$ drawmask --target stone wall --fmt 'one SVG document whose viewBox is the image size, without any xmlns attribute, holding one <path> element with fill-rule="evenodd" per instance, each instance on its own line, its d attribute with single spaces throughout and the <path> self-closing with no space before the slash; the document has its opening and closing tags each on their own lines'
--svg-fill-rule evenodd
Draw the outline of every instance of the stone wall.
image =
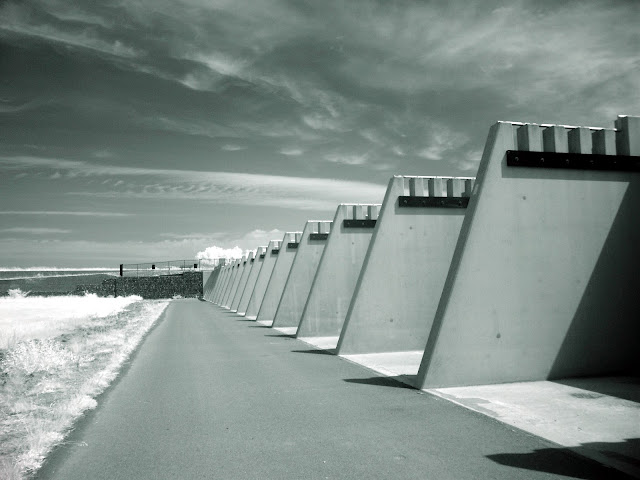
<svg viewBox="0 0 640 480">
<path fill-rule="evenodd" d="M 124 296 L 137 295 L 147 299 L 171 298 L 175 296 L 188 297 L 201 297 L 203 293 L 202 272 L 188 272 L 183 274 L 148 277 L 123 277 L 108 279 L 97 285 L 78 285 L 73 293 L 75 294 L 94 293 L 99 296 Z"/>
</svg>

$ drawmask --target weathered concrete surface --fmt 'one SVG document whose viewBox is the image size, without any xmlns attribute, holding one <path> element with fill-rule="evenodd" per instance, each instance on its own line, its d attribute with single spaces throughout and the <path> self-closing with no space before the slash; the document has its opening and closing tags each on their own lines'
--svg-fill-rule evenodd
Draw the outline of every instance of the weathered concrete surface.
<svg viewBox="0 0 640 480">
<path fill-rule="evenodd" d="M 301 315 L 297 337 L 320 337 L 339 336 L 341 331 L 374 228 L 348 227 L 343 226 L 343 220 L 377 220 L 380 204 L 366 205 L 342 204 L 337 207 L 330 233 L 311 286 L 307 300 Z"/>
<path fill-rule="evenodd" d="M 295 257 L 298 251 L 297 248 L 303 232 L 286 232 L 284 237 L 271 275 L 257 316 L 257 320 L 262 321 L 273 320 L 279 303 L 291 268 Z M 287 245 L 290 243 L 295 244 L 295 247 Z"/>
<path fill-rule="evenodd" d="M 254 290 L 256 283 L 266 257 L 267 246 L 262 246 L 257 249 L 254 259 L 253 265 L 237 308 L 237 313 L 240 315 L 245 315 L 248 304 Z"/>
<path fill-rule="evenodd" d="M 310 238 L 315 234 L 328 235 L 331 227 L 332 221 L 308 221 L 305 226 L 294 261 L 291 267 L 281 298 L 274 316 L 273 328 L 297 328 L 321 257 L 327 242 L 327 238 L 317 239 Z"/>
<path fill-rule="evenodd" d="M 223 277 L 222 281 L 220 283 L 220 287 L 216 289 L 216 293 L 212 302 L 218 305 L 220 304 L 228 283 L 231 272 L 232 265 L 228 264 L 224 266 Z"/>
<path fill-rule="evenodd" d="M 258 314 L 260 308 L 276 262 L 282 242 L 279 240 L 271 240 L 268 245 L 263 265 L 258 277 L 254 288 L 245 311 L 245 316 L 249 319 L 255 320 Z"/>
<path fill-rule="evenodd" d="M 578 453 L 640 478 L 640 378 L 613 377 L 609 378 L 587 378 L 552 381 L 529 382 L 437 389 L 428 391 L 444 398 L 565 447 L 573 449 Z"/>
<path fill-rule="evenodd" d="M 225 286 L 219 301 L 217 304 L 224 307 L 226 301 L 229 295 L 237 274 L 238 274 L 239 264 L 239 260 L 237 259 L 231 263 L 230 268 L 228 280 Z"/>
<path fill-rule="evenodd" d="M 544 127 L 500 122 L 491 128 L 477 177 L 477 192 L 472 195 L 420 370 L 418 384 L 425 388 L 471 385 L 638 372 L 640 344 L 640 295 L 640 256 L 637 249 L 640 244 L 640 173 L 608 171 L 512 167 L 506 165 L 506 150 L 575 152 L 612 151 L 614 137 L 595 133 L 587 128 Z M 640 135 L 638 131 L 628 133 L 631 140 Z"/>
<path fill-rule="evenodd" d="M 232 300 L 241 278 L 244 265 L 244 261 L 247 259 L 244 256 L 236 262 L 233 270 L 233 274 L 226 293 L 224 301 L 221 304 L 222 307 L 229 309 Z"/>
<path fill-rule="evenodd" d="M 465 212 L 465 208 L 400 207 L 398 196 L 425 197 L 459 197 L 464 192 L 470 195 L 472 178 L 428 177 L 409 177 L 395 176 L 390 180 L 380 214 L 353 295 L 337 347 L 338 354 L 343 355 L 424 350 L 442 291 Z"/>
<path fill-rule="evenodd" d="M 203 271 L 202 273 L 203 291 L 202 298 L 206 300 L 210 300 L 211 295 L 219 277 L 220 270 L 221 269 L 217 268 L 212 271 Z"/>
<path fill-rule="evenodd" d="M 431 395 L 406 388 L 337 357 L 310 350 L 304 343 L 279 335 L 209 303 L 192 300 L 174 300 L 138 350 L 130 366 L 99 400 L 97 409 L 86 416 L 36 477 L 49 480 L 156 479 L 300 479 L 425 478 L 462 480 L 484 478 L 514 480 L 523 479 L 582 478 L 586 479 L 617 478 L 616 473 L 568 454 L 546 442 Z"/>
<path fill-rule="evenodd" d="M 237 312 L 238 306 L 243 293 L 247 283 L 248 279 L 253 268 L 255 263 L 255 252 L 251 250 L 248 254 L 243 266 L 243 272 L 235 294 L 230 306 L 231 312 Z"/>
</svg>

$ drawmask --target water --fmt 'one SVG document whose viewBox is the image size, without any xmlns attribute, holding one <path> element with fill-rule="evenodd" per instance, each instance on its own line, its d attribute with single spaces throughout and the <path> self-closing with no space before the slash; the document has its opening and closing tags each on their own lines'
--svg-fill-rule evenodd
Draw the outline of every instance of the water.
<svg viewBox="0 0 640 480">
<path fill-rule="evenodd" d="M 61 295 L 73 291 L 78 284 L 100 284 L 104 280 L 119 275 L 119 270 L 115 269 L 101 268 L 69 269 L 45 267 L 40 268 L 18 269 L 0 269 L 0 296 L 7 295 L 10 290 L 18 289 L 24 292 L 28 292 L 32 295 Z"/>
<path fill-rule="evenodd" d="M 139 296 L 102 298 L 95 295 L 75 296 L 30 296 L 21 289 L 7 289 L 4 296 L 0 296 L 0 479 L 23 479 L 38 468 L 54 446 L 62 441 L 74 422 L 83 412 L 96 406 L 95 398 L 112 382 L 123 363 L 168 306 L 169 300 L 143 300 Z M 56 278 L 65 278 L 83 282 L 87 272 L 54 272 L 50 270 L 39 276 L 13 272 L 15 280 L 7 280 L 8 272 L 3 272 L 4 282 L 29 280 L 33 278 L 31 286 L 37 288 L 43 284 L 49 288 Z"/>
</svg>

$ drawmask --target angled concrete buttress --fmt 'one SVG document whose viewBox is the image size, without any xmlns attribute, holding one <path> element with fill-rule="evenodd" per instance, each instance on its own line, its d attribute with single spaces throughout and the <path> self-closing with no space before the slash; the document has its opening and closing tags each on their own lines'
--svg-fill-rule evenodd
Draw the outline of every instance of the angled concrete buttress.
<svg viewBox="0 0 640 480">
<path fill-rule="evenodd" d="M 213 297 L 213 304 L 219 304 L 220 298 L 226 286 L 228 279 L 229 271 L 230 267 L 229 264 L 225 264 L 222 271 L 221 275 L 221 279 L 216 286 Z"/>
<path fill-rule="evenodd" d="M 224 298 L 221 304 L 223 308 L 229 309 L 229 308 L 233 293 L 237 287 L 241 276 L 243 263 L 246 257 L 242 257 L 234 262 L 234 266 L 231 277 L 226 290 Z"/>
<path fill-rule="evenodd" d="M 371 361 L 399 374 L 413 375 L 417 373 L 436 309 L 444 284 L 471 192 L 474 178 L 464 177 L 411 177 L 395 176 L 390 181 L 381 210 L 345 320 L 337 347 L 337 353 L 359 363 L 367 364 Z"/>
<path fill-rule="evenodd" d="M 268 324 L 272 323 L 290 270 L 303 232 L 286 232 L 282 241 L 274 268 L 270 277 L 256 320 Z"/>
<path fill-rule="evenodd" d="M 491 128 L 479 168 L 477 180 L 422 361 L 417 382 L 420 388 L 540 380 L 567 377 L 638 373 L 640 290 L 640 221 L 640 117 L 618 117 L 616 130 L 499 122 Z"/>
<path fill-rule="evenodd" d="M 238 263 L 238 259 L 233 259 L 229 265 L 229 270 L 228 270 L 226 282 L 223 289 L 220 293 L 220 297 L 218 303 L 219 306 L 223 306 L 230 288 L 231 288 L 237 269 Z"/>
<path fill-rule="evenodd" d="M 325 348 L 335 348 L 338 340 L 363 262 L 378 216 L 380 204 L 342 204 L 337 207 L 330 233 L 311 286 L 307 300 L 302 312 L 299 326 L 296 336 L 306 342 Z"/>
<path fill-rule="evenodd" d="M 237 312 L 237 308 L 245 288 L 251 271 L 255 263 L 255 251 L 250 251 L 248 254 L 243 266 L 242 275 L 235 294 L 230 306 L 231 312 Z"/>
<path fill-rule="evenodd" d="M 291 268 L 274 318 L 273 328 L 288 329 L 287 333 L 294 333 L 297 328 L 321 257 L 328 239 L 332 221 L 307 221 L 299 244 L 297 253 Z"/>
<path fill-rule="evenodd" d="M 245 315 L 248 303 L 255 287 L 256 282 L 263 265 L 267 248 L 266 246 L 262 246 L 257 249 L 254 259 L 253 265 L 237 308 L 237 313 L 243 316 Z"/>
<path fill-rule="evenodd" d="M 244 255 L 238 263 L 237 272 L 227 298 L 223 306 L 225 308 L 230 310 L 232 302 L 239 287 L 245 268 L 247 264 L 247 255 Z"/>
<path fill-rule="evenodd" d="M 203 285 L 203 294 L 202 299 L 208 299 L 214 287 L 220 272 L 217 268 L 212 271 L 202 271 Z"/>
<path fill-rule="evenodd" d="M 223 270 L 224 264 L 218 260 L 211 274 L 205 283 L 206 291 L 203 292 L 203 298 L 207 301 L 212 302 L 216 290 L 222 280 Z"/>
<path fill-rule="evenodd" d="M 261 305 L 272 273 L 277 260 L 282 241 L 278 240 L 273 240 L 269 242 L 266 250 L 263 264 L 257 279 L 252 293 L 247 305 L 245 312 L 245 316 L 249 319 L 255 320 L 259 311 Z"/>
</svg>

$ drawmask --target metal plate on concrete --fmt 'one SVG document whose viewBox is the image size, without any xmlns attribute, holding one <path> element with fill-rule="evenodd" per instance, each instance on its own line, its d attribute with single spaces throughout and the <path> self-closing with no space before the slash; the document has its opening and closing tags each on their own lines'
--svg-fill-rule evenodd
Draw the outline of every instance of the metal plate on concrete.
<svg viewBox="0 0 640 480">
<path fill-rule="evenodd" d="M 428 197 L 406 196 L 398 196 L 398 207 L 409 207 L 418 208 L 422 207 L 435 208 L 464 208 L 468 207 L 469 197 Z"/>
<path fill-rule="evenodd" d="M 572 153 L 538 152 L 530 151 L 522 151 L 506 150 L 507 166 L 518 167 L 557 168 L 587 170 L 626 171 L 640 171 L 640 156 L 626 156 Z"/>
</svg>

